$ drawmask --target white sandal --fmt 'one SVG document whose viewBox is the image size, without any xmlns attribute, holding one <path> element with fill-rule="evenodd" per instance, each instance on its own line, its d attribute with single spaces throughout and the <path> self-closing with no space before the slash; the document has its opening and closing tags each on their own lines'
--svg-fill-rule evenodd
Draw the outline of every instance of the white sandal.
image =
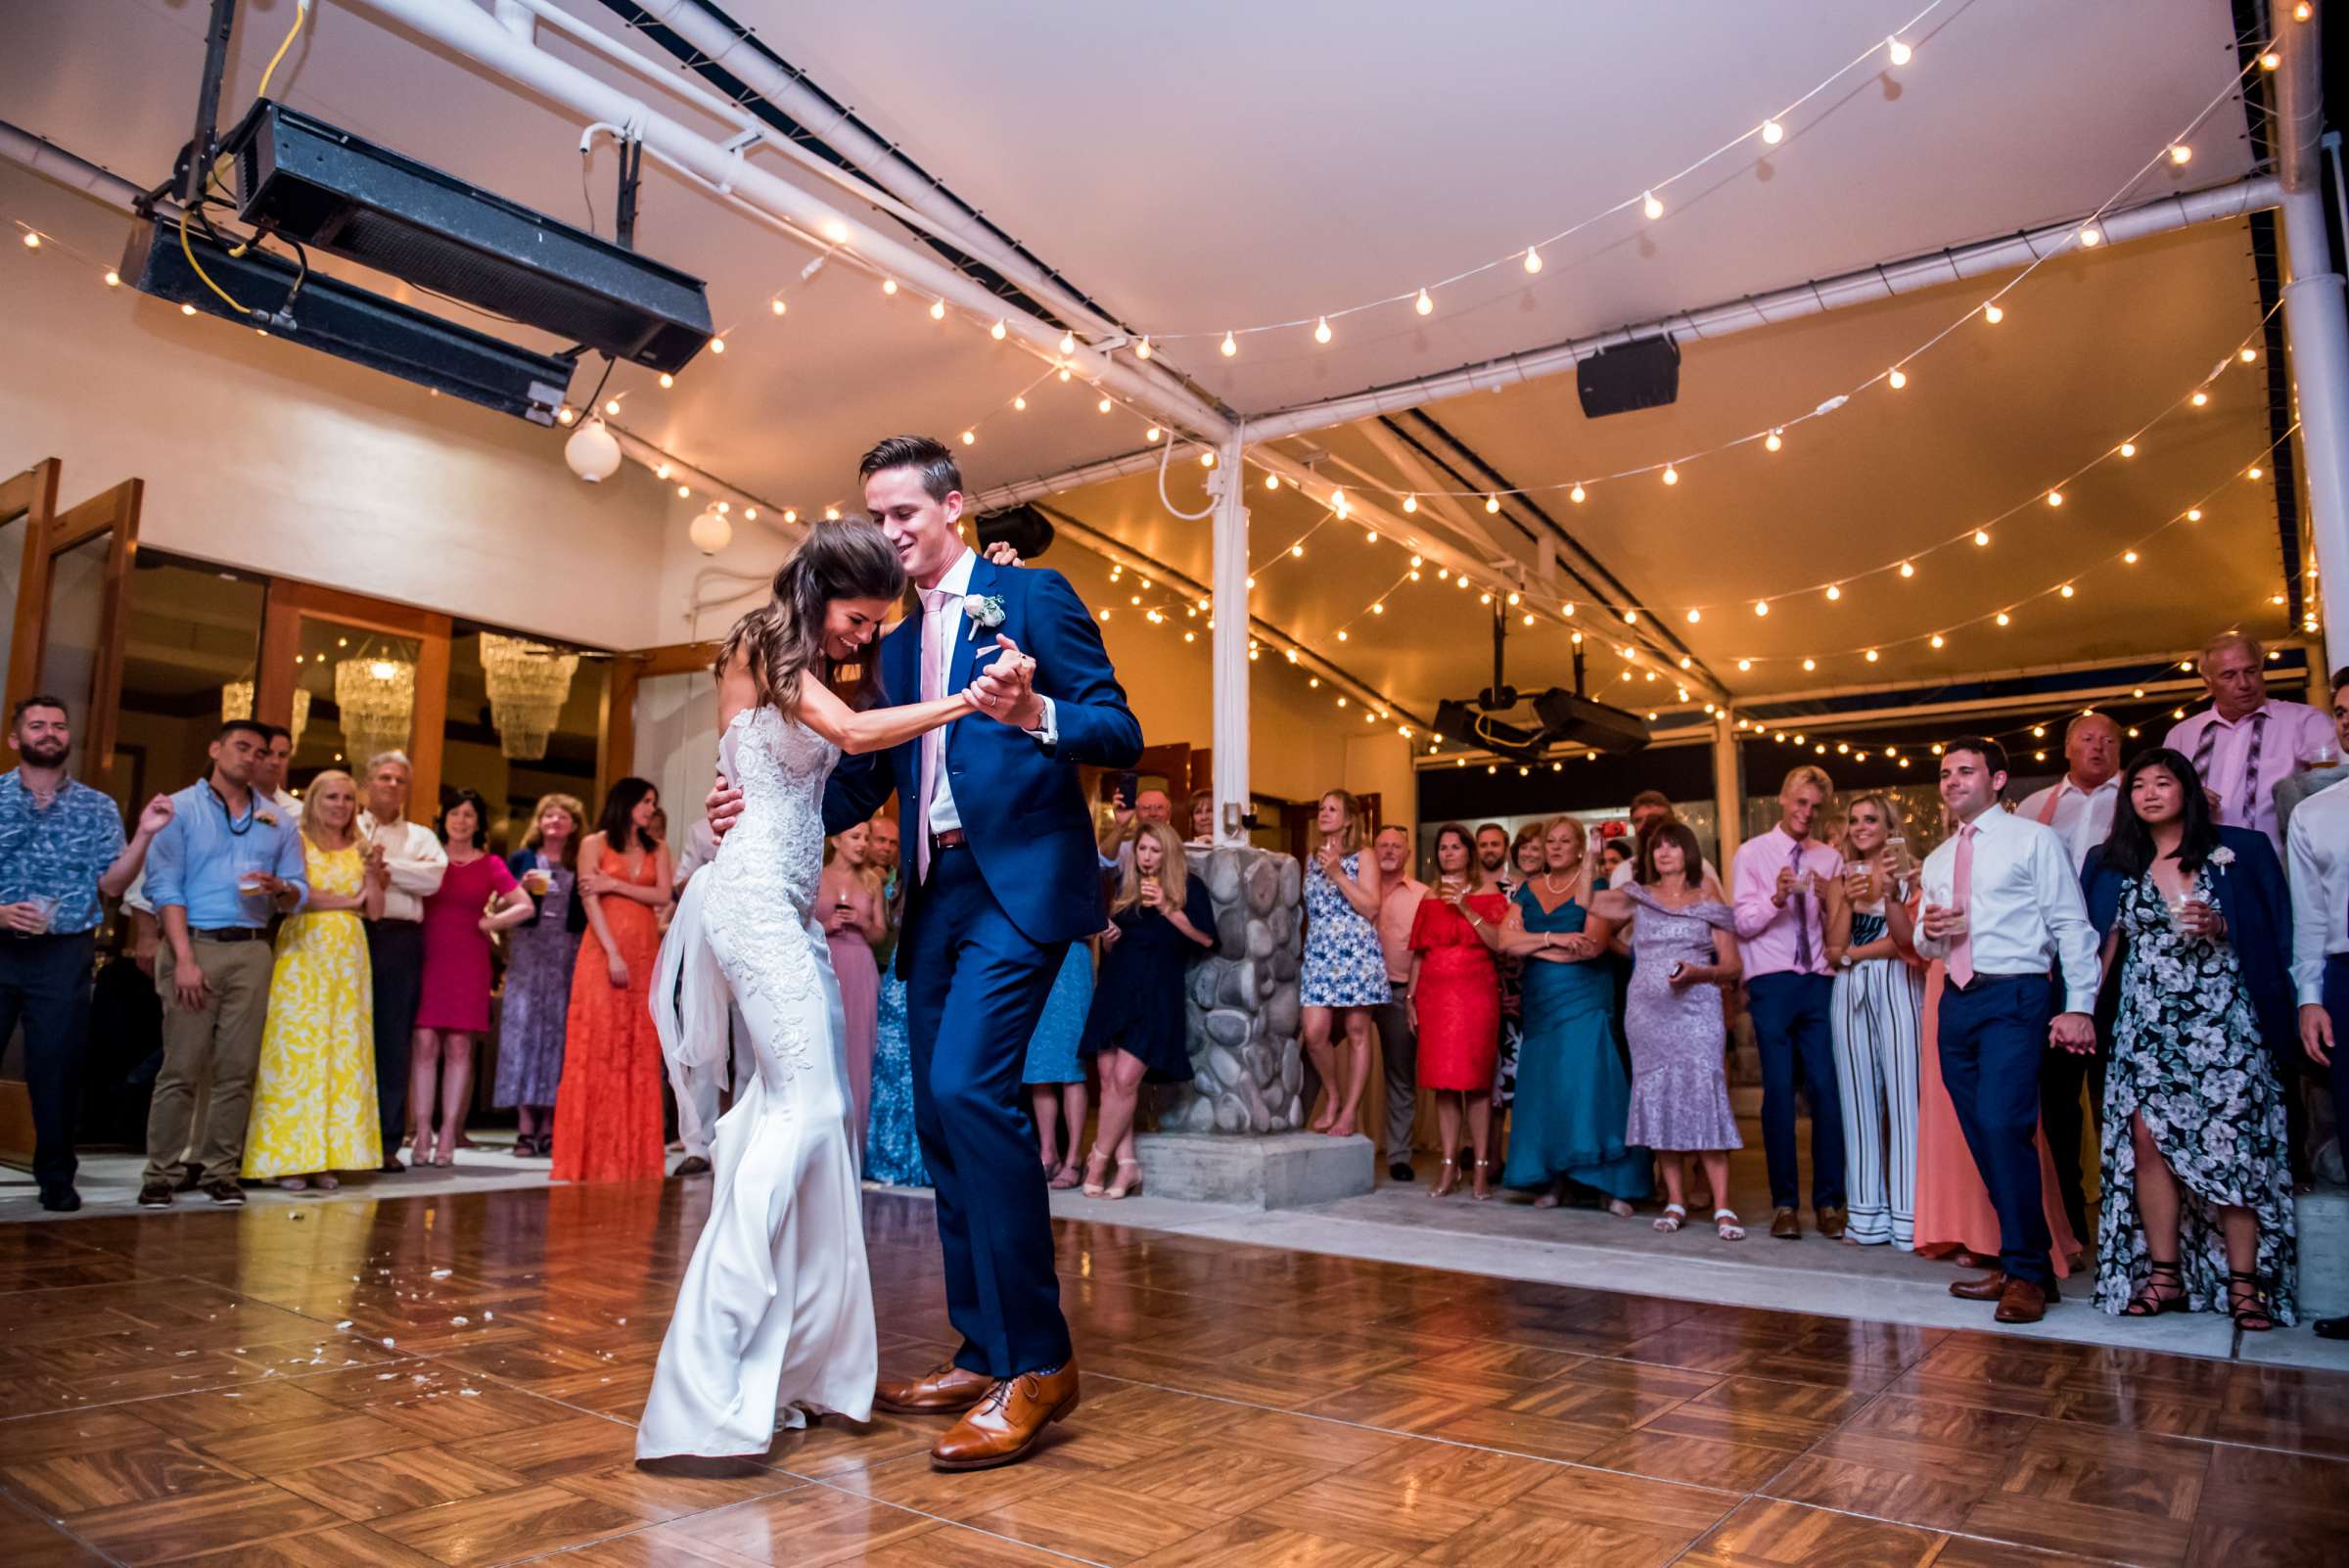
<svg viewBox="0 0 2349 1568">
<path fill-rule="evenodd" d="M 1652 1228 L 1659 1233 L 1669 1234 L 1677 1232 L 1682 1225 L 1686 1218 L 1686 1209 L 1682 1204 L 1669 1203 L 1664 1206 L 1662 1214 L 1652 1222 Z"/>
<path fill-rule="evenodd" d="M 1726 1208 L 1716 1209 L 1713 1218 L 1719 1237 L 1723 1241 L 1740 1241 L 1747 1238 L 1747 1232 L 1734 1211 Z"/>
</svg>

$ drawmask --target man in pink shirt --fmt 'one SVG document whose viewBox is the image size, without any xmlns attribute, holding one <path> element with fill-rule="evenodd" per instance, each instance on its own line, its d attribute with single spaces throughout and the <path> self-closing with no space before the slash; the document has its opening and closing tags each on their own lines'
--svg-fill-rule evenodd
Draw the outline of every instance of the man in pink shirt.
<svg viewBox="0 0 2349 1568">
<path fill-rule="evenodd" d="M 1391 1180 L 1411 1181 L 1410 1133 L 1415 1114 L 1416 1040 L 1405 996 L 1410 971 L 1409 938 L 1419 904 L 1430 889 L 1411 877 L 1412 845 L 1409 830 L 1391 824 L 1378 831 L 1373 852 L 1380 871 L 1381 902 L 1375 924 L 1393 994 L 1391 1001 L 1370 1011 L 1382 1044 L 1386 1101 L 1385 1143 Z"/>
<path fill-rule="evenodd" d="M 2257 829 L 2282 845 L 2274 799 L 2275 786 L 2302 766 L 2304 757 L 2336 742 L 2327 715 L 2305 704 L 2268 697 L 2265 681 L 2266 652 L 2256 638 L 2231 629 L 2210 639 L 2198 664 L 2213 707 L 2173 726 L 2163 744 L 2188 758 L 2216 802 L 2215 816 L 2222 824 Z"/>
<path fill-rule="evenodd" d="M 1824 944 L 1825 890 L 1844 870 L 1840 854 L 1814 835 L 1834 786 L 1823 769 L 1804 763 L 1787 773 L 1780 792 L 1780 824 L 1740 847 L 1732 863 L 1732 902 L 1745 981 L 1764 1075 L 1763 1130 L 1773 1212 L 1771 1235 L 1780 1239 L 1800 1239 L 1796 1100 L 1797 1067 L 1808 1091 L 1812 1115 L 1813 1209 L 1821 1235 L 1838 1239 L 1844 1232 L 1846 1168 L 1830 1021 L 1832 984 Z"/>
</svg>

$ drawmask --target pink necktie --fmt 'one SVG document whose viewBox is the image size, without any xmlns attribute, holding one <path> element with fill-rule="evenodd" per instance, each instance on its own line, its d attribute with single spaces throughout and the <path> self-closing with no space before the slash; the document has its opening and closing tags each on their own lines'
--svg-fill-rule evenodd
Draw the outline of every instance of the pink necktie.
<svg viewBox="0 0 2349 1568">
<path fill-rule="evenodd" d="M 1952 943 L 1947 968 L 1950 979 L 1961 990 L 1969 985 L 1974 973 L 1970 947 L 1970 899 L 1975 825 L 1968 823 L 1960 827 L 1956 853 L 1953 896 L 1954 907 L 1968 918 L 1968 931 Z"/>
<path fill-rule="evenodd" d="M 941 657 L 944 607 L 957 596 L 939 588 L 920 591 L 925 611 L 921 631 L 920 696 L 924 702 L 936 700 L 942 693 L 944 674 Z M 921 739 L 921 773 L 918 811 L 911 830 L 917 834 L 917 880 L 926 882 L 931 856 L 930 809 L 943 750 L 944 727 L 929 730 Z"/>
</svg>

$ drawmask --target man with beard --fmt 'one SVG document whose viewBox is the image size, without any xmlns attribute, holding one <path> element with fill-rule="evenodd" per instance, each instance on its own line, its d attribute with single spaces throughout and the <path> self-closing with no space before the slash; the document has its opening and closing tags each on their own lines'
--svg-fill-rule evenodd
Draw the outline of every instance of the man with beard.
<svg viewBox="0 0 2349 1568">
<path fill-rule="evenodd" d="M 1517 881 L 1513 867 L 1509 865 L 1510 837 L 1506 829 L 1497 823 L 1487 822 L 1476 829 L 1475 846 L 1481 891 L 1513 894 Z"/>
<path fill-rule="evenodd" d="M 138 874 L 155 835 L 173 819 L 170 799 L 158 795 L 141 813 L 135 837 L 125 844 L 120 816 L 109 796 L 69 776 L 69 719 L 63 700 L 38 694 L 19 703 L 10 716 L 8 743 L 20 765 L 0 776 L 0 1042 L 24 1024 L 25 1075 L 35 1127 L 34 1172 L 42 1208 L 60 1212 L 79 1209 L 72 1138 L 79 1103 L 79 1069 L 94 969 L 95 930 L 102 920 L 101 898 L 117 898 Z"/>
</svg>

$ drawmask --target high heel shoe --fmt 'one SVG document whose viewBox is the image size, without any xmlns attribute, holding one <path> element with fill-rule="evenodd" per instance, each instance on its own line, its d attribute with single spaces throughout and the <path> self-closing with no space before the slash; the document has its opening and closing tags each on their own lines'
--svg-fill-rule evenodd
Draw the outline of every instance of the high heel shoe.
<svg viewBox="0 0 2349 1568">
<path fill-rule="evenodd" d="M 1102 1198 L 1107 1190 L 1103 1178 L 1110 1163 L 1110 1154 L 1095 1147 L 1087 1156 L 1081 1192 L 1086 1198 Z"/>
<path fill-rule="evenodd" d="M 1476 1201 L 1488 1201 L 1492 1195 L 1489 1177 L 1492 1161 L 1484 1159 L 1478 1159 L 1473 1162 L 1472 1198 Z"/>
<path fill-rule="evenodd" d="M 1104 1195 L 1108 1199 L 1121 1200 L 1142 1189 L 1142 1171 L 1139 1161 L 1127 1161 L 1122 1159 L 1117 1161 L 1117 1181 L 1108 1187 Z"/>
<path fill-rule="evenodd" d="M 1451 1195 L 1458 1187 L 1458 1170 L 1455 1160 L 1448 1158 L 1442 1161 L 1440 1174 L 1436 1181 L 1429 1189 L 1428 1195 L 1432 1198 L 1440 1199 Z"/>
</svg>

